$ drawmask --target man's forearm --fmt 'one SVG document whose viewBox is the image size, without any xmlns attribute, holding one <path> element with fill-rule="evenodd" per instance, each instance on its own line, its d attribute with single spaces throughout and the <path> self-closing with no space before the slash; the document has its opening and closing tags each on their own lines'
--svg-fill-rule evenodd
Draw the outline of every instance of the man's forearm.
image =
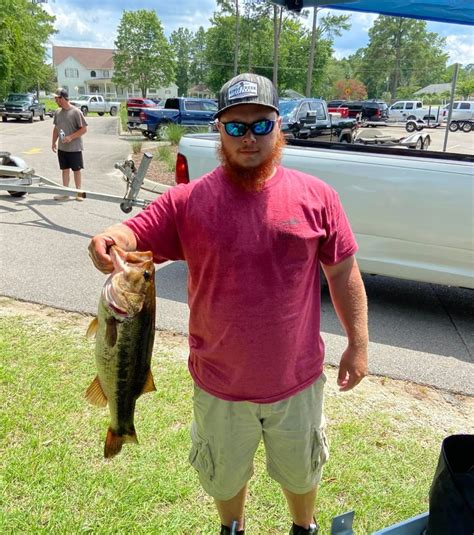
<svg viewBox="0 0 474 535">
<path fill-rule="evenodd" d="M 349 268 L 331 276 L 327 276 L 331 298 L 338 317 L 346 332 L 348 339 L 349 346 L 361 348 L 366 348 L 368 344 L 368 326 L 367 299 L 364 285 L 355 258 L 352 264 Z"/>
<path fill-rule="evenodd" d="M 76 139 L 80 137 L 86 133 L 87 131 L 87 127 L 83 126 L 85 127 L 82 127 L 70 135 L 70 139 Z"/>
</svg>

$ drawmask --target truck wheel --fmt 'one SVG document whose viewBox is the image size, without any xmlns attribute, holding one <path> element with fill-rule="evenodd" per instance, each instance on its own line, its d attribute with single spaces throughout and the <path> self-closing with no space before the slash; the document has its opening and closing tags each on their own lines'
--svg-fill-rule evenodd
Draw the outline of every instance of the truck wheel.
<svg viewBox="0 0 474 535">
<path fill-rule="evenodd" d="M 465 122 L 462 127 L 462 131 L 467 133 L 471 131 L 472 130 L 472 126 L 470 122 Z"/>
<path fill-rule="evenodd" d="M 2 116 L 2 122 L 7 122 L 7 117 L 6 116 Z"/>
<path fill-rule="evenodd" d="M 110 115 L 112 116 L 116 116 L 117 114 L 117 109 L 114 105 L 114 107 L 111 107 L 110 111 Z"/>
<path fill-rule="evenodd" d="M 87 106 L 83 106 L 81 107 L 81 111 L 85 117 L 86 115 L 87 117 L 88 111 L 88 110 Z"/>
<path fill-rule="evenodd" d="M 407 121 L 405 126 L 405 130 L 410 133 L 414 132 L 417 128 L 416 122 L 412 120 L 408 121 Z"/>
<path fill-rule="evenodd" d="M 457 122 L 458 121 L 451 121 L 449 125 L 449 131 L 454 132 L 458 131 L 459 125 Z"/>
<path fill-rule="evenodd" d="M 28 118 L 28 122 L 31 123 L 33 122 L 34 114 L 34 112 L 31 112 L 31 114 Z"/>
<path fill-rule="evenodd" d="M 99 117 L 100 116 L 103 116 L 104 114 L 104 112 L 98 112 Z"/>
<path fill-rule="evenodd" d="M 42 112 L 39 117 L 40 119 L 40 121 L 44 121 L 45 120 L 45 116 L 44 112 Z"/>
</svg>

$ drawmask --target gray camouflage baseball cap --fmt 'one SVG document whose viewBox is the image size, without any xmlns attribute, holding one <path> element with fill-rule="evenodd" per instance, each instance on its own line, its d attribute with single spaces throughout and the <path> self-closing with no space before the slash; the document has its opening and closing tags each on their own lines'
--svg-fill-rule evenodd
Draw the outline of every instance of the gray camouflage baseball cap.
<svg viewBox="0 0 474 535">
<path fill-rule="evenodd" d="M 258 104 L 269 107 L 279 113 L 278 105 L 279 101 L 276 89 L 272 82 L 266 77 L 252 73 L 244 73 L 234 77 L 223 85 L 219 93 L 218 104 L 218 110 L 214 117 L 217 118 L 225 111 L 232 107 L 243 104 Z"/>
</svg>

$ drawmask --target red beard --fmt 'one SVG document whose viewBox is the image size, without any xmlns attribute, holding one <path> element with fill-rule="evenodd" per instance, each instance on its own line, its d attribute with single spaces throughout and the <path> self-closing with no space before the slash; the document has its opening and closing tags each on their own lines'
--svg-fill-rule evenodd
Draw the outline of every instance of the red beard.
<svg viewBox="0 0 474 535">
<path fill-rule="evenodd" d="M 279 132 L 273 149 L 268 158 L 259 165 L 252 168 L 247 168 L 235 163 L 226 149 L 220 141 L 217 146 L 217 155 L 219 159 L 227 177 L 233 184 L 247 192 L 258 192 L 262 190 L 266 181 L 273 174 L 274 168 L 280 164 L 283 149 L 286 143 L 283 134 Z"/>
</svg>

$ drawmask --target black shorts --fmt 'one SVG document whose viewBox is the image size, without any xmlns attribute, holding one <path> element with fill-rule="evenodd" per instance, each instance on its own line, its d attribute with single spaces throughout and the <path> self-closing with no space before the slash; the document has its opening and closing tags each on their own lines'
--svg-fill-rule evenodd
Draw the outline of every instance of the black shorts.
<svg viewBox="0 0 474 535">
<path fill-rule="evenodd" d="M 58 150 L 57 152 L 58 156 L 59 164 L 61 170 L 68 169 L 72 169 L 73 171 L 77 171 L 84 168 L 83 162 L 82 151 L 74 152 L 69 152 Z"/>
</svg>

